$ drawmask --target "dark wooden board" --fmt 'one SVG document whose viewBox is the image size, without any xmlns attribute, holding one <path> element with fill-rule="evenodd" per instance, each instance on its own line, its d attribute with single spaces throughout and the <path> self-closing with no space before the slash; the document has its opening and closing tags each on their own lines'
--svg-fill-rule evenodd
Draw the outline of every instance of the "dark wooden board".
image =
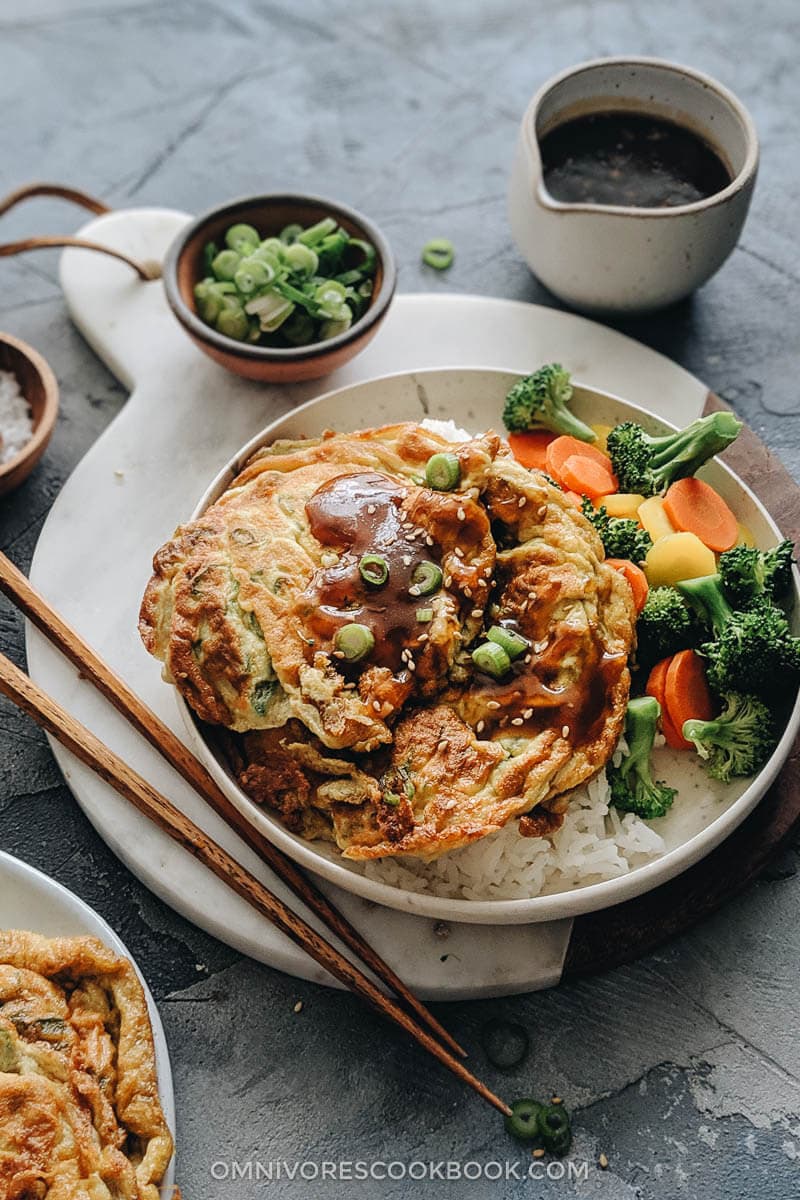
<svg viewBox="0 0 800 1200">
<path fill-rule="evenodd" d="M 561 978 L 568 979 L 595 973 L 635 960 L 705 918 L 754 881 L 800 826 L 800 741 L 799 737 L 778 779 L 755 810 L 722 845 L 689 870 L 643 896 L 575 920 Z M 722 458 L 757 495 L 787 538 L 800 539 L 800 489 L 777 457 L 746 427 Z M 721 410 L 728 406 L 710 393 L 704 411 Z"/>
</svg>

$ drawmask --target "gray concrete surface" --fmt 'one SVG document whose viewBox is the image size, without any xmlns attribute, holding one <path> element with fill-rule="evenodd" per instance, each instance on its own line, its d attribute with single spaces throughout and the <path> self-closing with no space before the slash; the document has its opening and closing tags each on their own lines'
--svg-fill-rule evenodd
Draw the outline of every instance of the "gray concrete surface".
<svg viewBox="0 0 800 1200">
<path fill-rule="evenodd" d="M 300 0 L 143 3 L 121 0 L 4 0 L 0 4 L 0 179 L 3 190 L 33 177 L 74 181 L 118 205 L 161 204 L 197 210 L 237 193 L 281 187 L 310 188 L 360 205 L 382 224 L 398 251 L 401 289 L 468 290 L 553 304 L 518 259 L 506 227 L 504 194 L 517 121 L 531 93 L 548 74 L 584 57 L 626 51 L 674 57 L 710 71 L 737 90 L 755 115 L 763 142 L 763 167 L 743 241 L 721 273 L 689 303 L 625 328 L 702 376 L 800 473 L 797 192 L 800 9 L 791 0 L 637 3 L 633 0 L 427 0 Z M 307 1162 L 306 1177 L 335 1160 L 498 1162 L 523 1172 L 532 1160 L 506 1140 L 496 1115 L 348 997 L 303 984 L 242 959 L 176 917 L 126 873 L 92 831 L 72 800 L 38 731 L 0 702 L 0 844 L 76 890 L 108 919 L 135 952 L 160 1003 L 172 1052 L 178 1103 L 179 1180 L 190 1200 L 245 1200 L 267 1194 L 289 1200 L 366 1196 L 627 1197 L 787 1198 L 800 1192 L 800 1020 L 797 845 L 743 896 L 698 929 L 633 967 L 549 993 L 494 1002 L 442 1006 L 442 1013 L 489 1082 L 511 1095 L 557 1091 L 577 1113 L 573 1178 L 346 1182 L 319 1178 L 263 1178 L 269 1161 Z M 63 411 L 48 457 L 27 485 L 0 503 L 0 547 L 27 568 L 42 520 L 65 477 L 126 399 L 65 317 L 52 255 L 0 263 L 0 327 L 31 341 L 47 355 L 61 380 Z M 511 1077 L 501 1077 L 484 1062 L 478 1035 L 483 1022 L 501 1013 L 527 1025 L 533 1038 L 530 1060 Z M 75 212 L 42 200 L 2 220 L 2 238 L 75 229 Z M 443 233 L 459 248 L 454 269 L 441 277 L 418 265 L 420 244 Z M 15 613 L 0 603 L 0 649 L 23 662 L 23 628 Z"/>
</svg>

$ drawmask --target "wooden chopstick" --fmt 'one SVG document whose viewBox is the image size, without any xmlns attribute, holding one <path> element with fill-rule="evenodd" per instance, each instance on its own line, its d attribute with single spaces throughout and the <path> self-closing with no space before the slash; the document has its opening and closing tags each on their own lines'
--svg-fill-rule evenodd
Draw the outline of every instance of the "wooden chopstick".
<svg viewBox="0 0 800 1200">
<path fill-rule="evenodd" d="M 455 1075 L 507 1117 L 511 1111 L 507 1104 L 478 1079 L 445 1047 L 395 1000 L 380 990 L 373 982 L 187 817 L 43 691 L 6 657 L 0 653 L 0 691 L 82 762 L 91 768 L 159 828 L 182 846 L 328 971 L 379 1012 L 403 1028 Z"/>
<path fill-rule="evenodd" d="M 157 716 L 48 603 L 5 554 L 0 551 L 0 589 L 20 610 L 145 738 L 309 908 L 435 1033 L 438 1038 L 456 1054 L 466 1058 L 466 1052 L 346 918 L 308 878 L 297 865 L 256 829 L 225 795 L 205 768 L 164 722 Z"/>
</svg>

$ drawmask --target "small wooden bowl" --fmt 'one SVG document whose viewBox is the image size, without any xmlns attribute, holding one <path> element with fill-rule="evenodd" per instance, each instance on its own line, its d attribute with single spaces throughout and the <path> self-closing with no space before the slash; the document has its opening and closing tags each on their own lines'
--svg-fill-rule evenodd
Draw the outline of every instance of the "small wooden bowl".
<svg viewBox="0 0 800 1200">
<path fill-rule="evenodd" d="M 170 246 L 164 266 L 164 282 L 168 302 L 181 324 L 198 347 L 226 369 L 246 378 L 273 383 L 290 383 L 322 377 L 353 358 L 371 341 L 387 311 L 396 287 L 396 268 L 391 248 L 380 230 L 358 211 L 320 197 L 288 194 L 274 194 L 240 199 L 214 209 L 190 223 Z M 262 237 L 277 235 L 286 224 L 310 225 L 330 215 L 351 235 L 370 242 L 378 252 L 373 295 L 368 309 L 347 331 L 329 339 L 302 347 L 276 348 L 243 343 L 223 335 L 205 323 L 197 313 L 193 292 L 195 284 L 203 277 L 203 251 L 207 241 L 223 242 L 226 230 L 235 223 L 244 222 L 256 227 Z"/>
<path fill-rule="evenodd" d="M 25 480 L 40 460 L 50 439 L 57 419 L 59 404 L 59 389 L 54 373 L 41 355 L 26 343 L 8 334 L 0 333 L 0 370 L 11 372 L 16 376 L 20 389 L 31 408 L 34 430 L 30 440 L 14 458 L 0 465 L 0 496 L 9 493 Z"/>
</svg>

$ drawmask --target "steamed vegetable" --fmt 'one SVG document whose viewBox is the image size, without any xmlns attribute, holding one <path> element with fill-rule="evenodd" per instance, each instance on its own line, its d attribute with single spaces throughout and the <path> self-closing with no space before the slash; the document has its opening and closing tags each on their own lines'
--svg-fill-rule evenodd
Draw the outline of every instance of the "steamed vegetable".
<svg viewBox="0 0 800 1200">
<path fill-rule="evenodd" d="M 612 802 L 617 809 L 634 813 L 646 819 L 661 817 L 670 809 L 677 790 L 654 780 L 652 775 L 651 756 L 661 708 L 657 700 L 650 695 L 629 700 L 626 718 L 626 738 L 628 745 L 628 753 L 619 766 L 609 765 L 608 772 Z"/>
<path fill-rule="evenodd" d="M 692 532 L 710 549 L 717 552 L 727 551 L 735 545 L 739 534 L 738 523 L 735 516 L 723 498 L 705 481 L 692 477 L 677 480 L 670 486 L 664 498 L 664 511 L 676 530 Z"/>
<path fill-rule="evenodd" d="M 648 594 L 648 584 L 646 576 L 639 566 L 628 559 L 614 558 L 606 558 L 606 563 L 624 576 L 631 590 L 633 598 L 635 610 L 637 614 L 641 612 L 646 602 Z"/>
<path fill-rule="evenodd" d="M 701 542 L 695 534 L 685 531 L 665 535 L 657 539 L 647 554 L 645 561 L 645 569 L 650 587 L 656 587 L 676 584 L 681 580 L 707 575 L 714 572 L 716 568 L 716 560 L 713 552 Z"/>
<path fill-rule="evenodd" d="M 691 476 L 710 458 L 723 450 L 734 441 L 743 425 L 731 412 L 718 412 L 700 418 L 682 430 L 660 436 L 650 435 L 636 422 L 624 422 L 611 431 L 607 439 L 607 447 L 620 488 L 624 491 L 650 496 L 662 493 L 676 480 Z"/>
<path fill-rule="evenodd" d="M 646 670 L 656 663 L 684 649 L 692 648 L 696 645 L 698 634 L 697 626 L 690 609 L 677 590 L 671 587 L 662 586 L 650 589 L 646 602 L 639 616 L 637 627 L 637 661 L 640 668 Z"/>
<path fill-rule="evenodd" d="M 800 681 L 800 638 L 792 635 L 785 613 L 764 598 L 745 611 L 733 610 L 723 592 L 720 574 L 679 582 L 678 588 L 713 634 L 713 638 L 699 647 L 707 661 L 708 679 L 713 689 L 721 694 L 737 691 L 767 697 L 779 697 L 792 691 Z"/>
<path fill-rule="evenodd" d="M 584 498 L 582 505 L 583 514 L 595 528 L 602 542 L 607 557 L 612 558 L 627 559 L 637 564 L 644 561 L 652 545 L 650 536 L 635 520 L 628 518 L 609 517 L 605 504 L 596 509 L 588 498 Z"/>
<path fill-rule="evenodd" d="M 683 725 L 683 736 L 693 743 L 701 757 L 706 760 L 709 775 L 726 783 L 733 777 L 752 775 L 762 767 L 773 751 L 777 742 L 772 715 L 766 704 L 756 696 L 733 692 L 724 697 L 726 705 L 724 711 L 712 720 L 689 719 Z"/>
<path fill-rule="evenodd" d="M 722 554 L 719 561 L 719 572 L 726 597 L 734 607 L 746 608 L 752 601 L 765 594 L 776 600 L 782 599 L 791 588 L 794 545 L 787 539 L 765 553 L 751 546 L 739 545 Z"/>
<path fill-rule="evenodd" d="M 574 415 L 568 406 L 573 394 L 569 373 L 559 363 L 546 364 L 534 373 L 519 380 L 513 385 L 506 397 L 503 419 L 507 429 L 511 432 L 520 432 L 535 428 L 545 428 L 557 433 L 571 435 L 583 442 L 593 442 L 597 438 L 592 429 Z"/>
</svg>

